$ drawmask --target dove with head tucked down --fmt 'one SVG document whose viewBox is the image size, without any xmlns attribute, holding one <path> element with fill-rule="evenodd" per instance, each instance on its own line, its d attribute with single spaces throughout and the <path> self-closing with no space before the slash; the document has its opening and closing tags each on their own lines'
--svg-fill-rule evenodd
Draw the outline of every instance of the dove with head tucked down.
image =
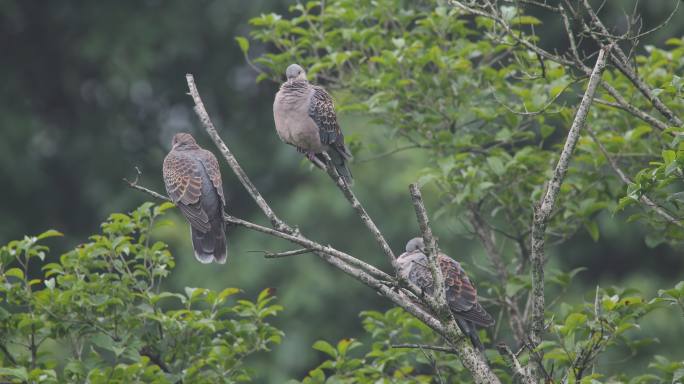
<svg viewBox="0 0 684 384">
<path fill-rule="evenodd" d="M 443 275 L 447 302 L 459 327 L 465 335 L 469 337 L 474 347 L 480 350 L 485 350 L 477 334 L 476 326 L 487 327 L 494 325 L 495 321 L 478 302 L 477 292 L 474 286 L 459 263 L 440 251 L 437 258 L 438 265 Z M 399 256 L 397 260 L 401 276 L 419 287 L 427 294 L 433 294 L 433 280 L 426 253 L 423 238 L 417 237 L 408 242 L 406 246 L 406 252 Z"/>
</svg>

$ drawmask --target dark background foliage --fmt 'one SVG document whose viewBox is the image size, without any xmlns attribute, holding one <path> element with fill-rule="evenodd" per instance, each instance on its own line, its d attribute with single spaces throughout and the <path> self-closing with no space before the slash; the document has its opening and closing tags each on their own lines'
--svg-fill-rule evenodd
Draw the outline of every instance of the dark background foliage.
<svg viewBox="0 0 684 384">
<path fill-rule="evenodd" d="M 194 115 L 184 79 L 185 73 L 193 73 L 215 124 L 257 186 L 283 217 L 322 243 L 330 243 L 382 266 L 384 260 L 345 202 L 323 174 L 310 168 L 293 149 L 280 143 L 273 130 L 271 107 L 277 84 L 269 81 L 256 83 L 256 73 L 247 64 L 233 37 L 249 33 L 248 19 L 266 12 L 286 13 L 291 1 L 126 1 L 108 2 L 74 1 L 49 2 L 0 0 L 0 67 L 4 72 L 0 97 L 0 243 L 54 227 L 68 237 L 52 241 L 53 257 L 83 241 L 110 212 L 131 210 L 149 197 L 128 188 L 121 178 L 135 178 L 135 166 L 142 170 L 141 183 L 162 192 L 161 163 L 175 131 L 193 132 L 200 143 L 213 150 Z M 178 263 L 170 282 L 175 286 L 240 287 L 254 297 L 263 287 L 275 287 L 285 309 L 275 322 L 286 336 L 272 355 L 253 363 L 265 369 L 260 380 L 274 382 L 301 376 L 322 357 L 309 348 L 316 339 L 335 339 L 361 335 L 358 313 L 365 309 L 382 310 L 390 306 L 357 283 L 307 255 L 285 260 L 265 261 L 257 250 L 284 249 L 288 245 L 239 229 L 230 231 L 229 262 L 226 266 L 199 265 L 192 259 L 187 224 L 176 216 L 175 225 L 164 229 L 158 236 L 169 243 Z M 684 263 L 680 250 L 664 245 L 649 249 L 644 243 L 641 227 L 613 220 L 609 214 L 601 214 L 601 239 L 596 243 L 584 232 L 554 251 L 562 268 L 587 267 L 573 287 L 579 298 L 598 283 L 633 286 L 651 293 L 682 278 Z M 355 189 L 386 234 L 396 253 L 417 231 L 406 188 L 428 161 L 418 149 L 371 161 L 362 161 L 393 147 L 382 130 L 348 113 L 340 117 L 347 135 L 373 144 L 373 150 L 356 154 L 352 168 L 357 180 Z M 445 218 L 437 230 L 442 248 L 471 267 L 482 251 Z M 228 209 L 234 216 L 263 220 L 230 171 L 223 167 L 224 189 L 230 201 Z M 670 2 L 642 1 L 639 7 L 646 26 L 654 26 L 668 14 Z M 647 38 L 649 44 L 662 45 L 664 38 L 684 34 L 684 13 L 680 11 L 669 25 Z M 666 340 L 677 327 L 662 316 L 645 324 L 648 331 Z M 602 12 L 617 21 L 631 2 L 610 2 Z M 564 46 L 558 24 L 543 27 Z M 683 350 L 663 340 L 673 358 L 684 357 Z M 272 47 L 256 46 L 256 54 Z M 437 205 L 427 190 L 428 204 Z"/>
</svg>

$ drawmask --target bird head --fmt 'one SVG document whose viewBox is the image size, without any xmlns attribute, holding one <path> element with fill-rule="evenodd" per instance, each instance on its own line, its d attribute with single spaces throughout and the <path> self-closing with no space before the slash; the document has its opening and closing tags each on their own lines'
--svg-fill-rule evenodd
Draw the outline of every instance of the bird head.
<svg viewBox="0 0 684 384">
<path fill-rule="evenodd" d="M 194 138 L 188 133 L 181 132 L 174 135 L 172 142 L 172 149 L 182 149 L 186 148 L 189 149 L 197 147 L 197 144 Z"/>
<path fill-rule="evenodd" d="M 300 65 L 296 64 L 291 64 L 291 65 L 287 67 L 286 72 L 287 81 L 290 82 L 296 80 L 307 80 L 306 73 L 302 67 Z"/>
<path fill-rule="evenodd" d="M 407 243 L 405 248 L 406 252 L 412 252 L 418 250 L 422 250 L 425 248 L 424 241 L 422 237 L 416 237 L 412 239 Z"/>
</svg>

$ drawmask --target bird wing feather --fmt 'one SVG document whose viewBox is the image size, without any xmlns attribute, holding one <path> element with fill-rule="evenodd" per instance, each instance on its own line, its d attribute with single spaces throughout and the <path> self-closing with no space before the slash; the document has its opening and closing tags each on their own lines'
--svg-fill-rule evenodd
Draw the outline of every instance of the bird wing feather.
<svg viewBox="0 0 684 384">
<path fill-rule="evenodd" d="M 319 129 L 319 133 L 320 139 L 323 144 L 339 144 L 344 145 L 344 139 L 337 120 L 334 103 L 332 98 L 325 89 L 319 86 L 311 86 L 312 92 L 310 99 L 308 112 L 311 119 L 315 122 Z"/>
<path fill-rule="evenodd" d="M 206 232 L 210 228 L 208 215 L 203 210 L 199 201 L 201 196 L 202 180 L 202 175 L 200 169 L 201 164 L 188 153 L 176 151 L 172 150 L 166 157 L 163 164 L 163 176 L 167 192 L 172 201 L 176 204 L 193 227 Z"/>
<path fill-rule="evenodd" d="M 224 206 L 226 204 L 224 195 L 222 187 L 222 181 L 221 177 L 219 164 L 216 158 L 213 153 L 204 149 L 200 149 L 200 159 L 208 175 L 218 194 L 219 195 Z"/>
<path fill-rule="evenodd" d="M 455 315 L 481 326 L 490 326 L 494 324 L 494 320 L 484 309 L 478 302 L 476 289 L 467 276 L 465 272 L 459 263 L 444 254 L 439 254 L 438 263 L 444 279 L 447 300 L 450 308 Z M 426 294 L 432 294 L 434 288 L 432 275 L 428 265 L 427 257 L 424 255 L 418 260 L 413 262 L 408 273 L 408 279 L 415 284 L 423 289 Z"/>
<path fill-rule="evenodd" d="M 444 277 L 447 300 L 450 307 L 454 313 L 463 318 L 482 326 L 490 326 L 494 324 L 494 320 L 484 309 L 478 301 L 476 288 L 471 282 L 463 269 L 458 262 L 444 254 L 440 254 L 438 260 Z"/>
</svg>

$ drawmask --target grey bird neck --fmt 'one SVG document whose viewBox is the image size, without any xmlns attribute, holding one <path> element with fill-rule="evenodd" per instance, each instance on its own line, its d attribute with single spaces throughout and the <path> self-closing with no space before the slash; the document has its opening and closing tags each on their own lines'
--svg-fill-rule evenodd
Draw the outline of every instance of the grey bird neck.
<svg viewBox="0 0 684 384">
<path fill-rule="evenodd" d="M 174 150 L 181 151 L 196 150 L 201 148 L 197 145 L 198 144 L 193 143 L 184 143 L 180 144 L 178 144 L 172 149 Z"/>
<path fill-rule="evenodd" d="M 310 83 L 306 80 L 291 80 L 293 81 L 288 81 L 282 84 L 280 89 L 282 97 L 282 101 L 286 103 L 294 103 L 301 102 L 303 97 L 308 97 L 310 90 Z"/>
</svg>

